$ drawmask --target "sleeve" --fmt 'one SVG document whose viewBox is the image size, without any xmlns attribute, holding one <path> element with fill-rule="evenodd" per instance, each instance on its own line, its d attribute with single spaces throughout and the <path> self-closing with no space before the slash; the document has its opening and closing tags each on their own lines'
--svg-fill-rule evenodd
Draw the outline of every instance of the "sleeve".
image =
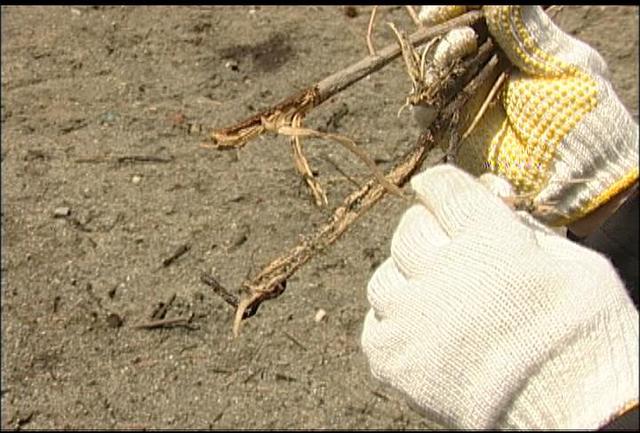
<svg viewBox="0 0 640 433">
<path fill-rule="evenodd" d="M 638 283 L 639 265 L 639 258 L 638 249 L 640 225 L 639 211 L 640 203 L 640 193 L 638 188 L 616 212 L 595 231 L 587 237 L 579 238 L 569 231 L 567 234 L 569 239 L 603 254 L 609 258 L 619 274 L 624 283 L 628 293 L 637 308 L 639 308 L 639 287 Z"/>
</svg>

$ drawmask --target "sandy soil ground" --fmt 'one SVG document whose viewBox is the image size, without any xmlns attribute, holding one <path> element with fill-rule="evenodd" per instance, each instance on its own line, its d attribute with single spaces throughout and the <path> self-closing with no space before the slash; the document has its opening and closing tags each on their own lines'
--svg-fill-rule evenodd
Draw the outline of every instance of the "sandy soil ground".
<svg viewBox="0 0 640 433">
<path fill-rule="evenodd" d="M 358 60 L 367 53 L 364 40 L 370 7 L 356 7 L 354 15 L 339 7 L 1 7 L 2 24 L 2 428 L 423 428 L 432 426 L 394 393 L 372 380 L 358 342 L 367 307 L 365 287 L 373 271 L 387 254 L 390 238 L 405 205 L 389 197 L 367 214 L 331 251 L 317 258 L 291 279 L 283 297 L 264 305 L 235 341 L 231 333 L 231 310 L 198 278 L 202 270 L 215 274 L 226 287 L 237 287 L 248 276 L 325 221 L 331 210 L 354 187 L 333 165 L 362 182 L 368 175 L 359 161 L 332 142 L 314 141 L 306 145 L 309 159 L 329 194 L 330 208 L 317 209 L 293 167 L 289 144 L 281 137 L 265 137 L 236 152 L 219 152 L 198 147 L 199 141 L 174 126 L 181 119 L 224 127 Z M 409 116 L 395 117 L 411 85 L 399 60 L 319 107 L 305 123 L 356 137 L 384 169 L 415 142 L 418 132 Z M 566 7 L 556 18 L 562 27 L 596 47 L 608 61 L 614 86 L 637 120 L 638 107 L 638 9 L 634 7 Z M 191 327 L 146 330 L 133 327 L 175 294 L 166 318 L 192 314 Z M 384 8 L 379 17 L 409 29 L 412 24 L 402 8 Z M 375 33 L 378 47 L 394 41 L 382 24 Z M 166 267 L 161 263 L 183 244 L 190 250 Z M 313 321 L 318 308 L 328 312 L 323 322 Z M 153 157 L 151 162 L 131 160 L 130 156 Z"/>
</svg>

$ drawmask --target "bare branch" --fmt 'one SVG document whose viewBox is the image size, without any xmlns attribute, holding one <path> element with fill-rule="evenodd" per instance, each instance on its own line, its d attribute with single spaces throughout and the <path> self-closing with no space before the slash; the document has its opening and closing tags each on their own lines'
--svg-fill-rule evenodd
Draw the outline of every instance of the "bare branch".
<svg viewBox="0 0 640 433">
<path fill-rule="evenodd" d="M 320 81 L 315 85 L 289 97 L 279 103 L 232 126 L 213 130 L 210 134 L 212 144 L 204 146 L 220 149 L 236 148 L 243 147 L 247 142 L 265 132 L 264 119 L 274 124 L 290 123 L 293 116 L 297 113 L 305 114 L 329 98 L 391 62 L 401 54 L 401 49 L 395 44 L 391 44 L 378 52 L 376 56 L 369 56 L 350 66 Z M 439 25 L 427 29 L 422 28 L 412 34 L 409 39 L 412 45 L 420 45 L 457 27 L 472 25 L 480 20 L 483 16 L 482 11 L 471 11 Z"/>
<path fill-rule="evenodd" d="M 327 224 L 314 234 L 305 238 L 287 253 L 268 264 L 252 279 L 243 284 L 248 291 L 248 295 L 241 299 L 236 310 L 233 327 L 234 335 L 238 335 L 241 322 L 247 316 L 245 311 L 250 310 L 254 313 L 263 301 L 280 296 L 285 289 L 288 278 L 312 258 L 334 242 L 361 216 L 381 199 L 387 191 L 381 184 L 372 179 L 368 183 L 344 199 L 343 204 L 336 209 Z M 498 57 L 492 54 L 493 44 L 489 39 L 479 50 L 477 55 L 464 65 L 467 72 L 447 89 L 443 82 L 441 92 L 454 99 L 444 108 L 433 126 L 421 135 L 413 149 L 404 156 L 386 175 L 386 180 L 401 188 L 422 164 L 428 152 L 434 146 L 434 137 L 438 129 L 445 128 L 452 116 L 460 110 L 499 66 Z M 482 67 L 489 57 L 492 58 Z"/>
</svg>

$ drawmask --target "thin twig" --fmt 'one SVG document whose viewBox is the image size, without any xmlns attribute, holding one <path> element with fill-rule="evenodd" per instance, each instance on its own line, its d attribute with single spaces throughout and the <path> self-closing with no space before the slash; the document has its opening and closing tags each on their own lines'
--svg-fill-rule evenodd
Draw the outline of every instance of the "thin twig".
<svg viewBox="0 0 640 433">
<path fill-rule="evenodd" d="M 165 319 L 155 320 L 135 325 L 132 327 L 139 329 L 153 329 L 163 327 L 184 326 L 193 329 L 189 324 L 193 316 L 184 316 L 180 317 Z"/>
<path fill-rule="evenodd" d="M 360 160 L 366 164 L 380 184 L 388 190 L 399 197 L 404 197 L 404 195 L 398 187 L 390 183 L 384 176 L 384 174 L 371 159 L 364 150 L 359 147 L 355 142 L 347 137 L 337 134 L 322 132 L 307 128 L 273 125 L 266 120 L 264 120 L 265 127 L 268 129 L 283 135 L 298 137 L 304 137 L 325 138 L 333 140 L 339 143 L 357 156 Z"/>
<path fill-rule="evenodd" d="M 314 176 L 307 160 L 303 153 L 299 135 L 292 135 L 290 138 L 290 143 L 292 148 L 294 160 L 294 164 L 298 172 L 304 179 L 312 193 L 316 206 L 321 207 L 327 205 L 328 201 L 325 191 Z M 297 113 L 292 117 L 291 126 L 294 128 L 301 128 L 302 114 Z"/>
<path fill-rule="evenodd" d="M 369 56 L 346 68 L 333 74 L 314 85 L 285 99 L 279 103 L 240 122 L 230 127 L 215 129 L 210 133 L 211 144 L 202 146 L 220 149 L 239 148 L 244 146 L 250 140 L 264 133 L 266 129 L 263 123 L 263 119 L 275 124 L 289 123 L 294 113 L 306 113 L 339 92 L 352 85 L 361 79 L 385 66 L 401 54 L 401 49 L 395 44 L 390 44 L 373 56 Z M 483 16 L 482 11 L 471 11 L 439 25 L 428 28 L 422 28 L 413 33 L 409 39 L 414 46 L 418 46 L 457 27 L 472 25 L 480 20 Z"/>
<path fill-rule="evenodd" d="M 492 87 L 489 93 L 485 99 L 482 105 L 476 114 L 471 124 L 463 134 L 461 138 L 461 141 L 465 140 L 471 133 L 475 128 L 481 119 L 496 95 L 501 88 L 507 78 L 507 74 L 502 72 Z"/>
<path fill-rule="evenodd" d="M 158 305 L 151 313 L 150 318 L 154 320 L 164 319 L 168 310 L 173 303 L 176 298 L 176 294 L 173 293 L 166 302 L 160 303 Z"/>
<path fill-rule="evenodd" d="M 378 6 L 373 6 L 369 22 L 367 31 L 366 40 L 370 56 L 375 56 L 376 54 L 375 48 L 373 45 L 372 38 L 372 34 L 375 17 Z"/>
<path fill-rule="evenodd" d="M 347 173 L 332 159 L 328 156 L 325 155 L 323 158 L 324 159 L 334 167 L 341 175 L 358 188 L 361 188 L 362 186 L 361 184 L 357 182 L 354 178 Z"/>
<path fill-rule="evenodd" d="M 214 292 L 220 296 L 226 303 L 235 308 L 237 308 L 239 302 L 237 297 L 227 291 L 212 275 L 202 272 L 201 275 L 201 281 L 213 288 Z"/>
<path fill-rule="evenodd" d="M 285 336 L 296 345 L 305 351 L 308 351 L 308 348 L 302 344 L 299 340 L 290 334 L 286 331 L 282 330 L 284 331 L 282 331 Z"/>
<path fill-rule="evenodd" d="M 180 257 L 185 254 L 190 250 L 190 246 L 187 244 L 183 244 L 170 256 L 166 258 L 162 261 L 162 265 L 163 267 L 167 267 Z"/>
<path fill-rule="evenodd" d="M 411 5 L 406 5 L 405 8 L 415 25 L 420 26 L 422 26 L 422 23 L 420 21 L 418 16 L 415 11 Z"/>
<path fill-rule="evenodd" d="M 102 157 L 88 158 L 84 158 L 76 159 L 75 163 L 104 163 L 108 162 L 127 163 L 166 163 L 173 162 L 174 158 L 172 157 L 163 157 L 151 155 L 124 155 L 126 156 Z"/>
<path fill-rule="evenodd" d="M 203 272 L 201 275 L 201 281 L 211 287 L 217 295 L 221 297 L 225 302 L 235 309 L 237 309 L 239 302 L 238 298 L 232 294 L 225 288 L 211 275 Z M 243 319 L 253 316 L 257 311 L 257 307 L 255 308 L 250 308 L 246 310 Z"/>
<path fill-rule="evenodd" d="M 163 157 L 147 155 L 134 155 L 132 156 L 125 156 L 117 157 L 116 160 L 119 163 L 124 163 L 128 162 L 133 163 L 168 163 L 173 161 L 173 157 Z"/>
</svg>

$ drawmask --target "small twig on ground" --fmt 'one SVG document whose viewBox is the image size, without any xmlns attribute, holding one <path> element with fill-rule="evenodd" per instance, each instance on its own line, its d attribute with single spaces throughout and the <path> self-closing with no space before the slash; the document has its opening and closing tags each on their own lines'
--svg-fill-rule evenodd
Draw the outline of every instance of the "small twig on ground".
<svg viewBox="0 0 640 433">
<path fill-rule="evenodd" d="M 202 272 L 201 275 L 201 281 L 209 286 L 213 289 L 216 294 L 223 298 L 224 301 L 232 307 L 237 308 L 239 301 L 237 297 L 227 291 L 212 275 Z"/>
<path fill-rule="evenodd" d="M 105 163 L 109 162 L 124 163 L 167 163 L 175 161 L 173 157 L 164 157 L 149 155 L 127 155 L 123 156 L 100 157 L 90 158 L 82 158 L 75 161 L 77 163 Z"/>
<path fill-rule="evenodd" d="M 189 325 L 193 315 L 179 317 L 156 320 L 151 321 L 134 325 L 132 326 L 137 329 L 154 329 L 164 327 L 184 326 L 190 329 L 198 329 Z"/>
<path fill-rule="evenodd" d="M 172 263 L 190 250 L 190 246 L 187 244 L 183 244 L 170 256 L 166 258 L 162 261 L 162 265 L 163 267 L 167 267 L 172 264 Z"/>
<path fill-rule="evenodd" d="M 168 310 L 173 303 L 176 298 L 176 294 L 174 293 L 164 302 L 160 302 L 153 310 L 150 315 L 151 320 L 157 320 L 164 319 Z"/>
<path fill-rule="evenodd" d="M 35 414 L 35 411 L 31 411 L 25 416 L 18 416 L 16 420 L 14 425 L 16 430 L 21 430 L 23 426 L 24 426 L 32 421 Z"/>
<path fill-rule="evenodd" d="M 243 384 L 245 384 L 248 382 L 257 375 L 257 374 L 262 372 L 263 370 L 263 368 L 257 368 L 259 369 L 250 372 L 242 381 Z"/>
<path fill-rule="evenodd" d="M 164 157 L 144 155 L 135 155 L 133 156 L 125 156 L 117 157 L 116 160 L 119 163 L 168 163 L 173 161 L 175 159 L 172 157 Z"/>
<path fill-rule="evenodd" d="M 202 272 L 201 275 L 201 281 L 212 288 L 216 294 L 222 298 L 225 302 L 236 310 L 239 304 L 239 300 L 236 296 L 232 294 L 217 281 L 212 275 Z M 257 311 L 257 305 L 256 308 L 250 308 L 246 310 L 243 319 L 253 316 Z"/>
<path fill-rule="evenodd" d="M 282 330 L 284 331 L 282 331 L 285 336 L 297 346 L 304 350 L 304 351 L 308 351 L 308 348 L 305 346 L 297 339 L 286 331 Z"/>
<path fill-rule="evenodd" d="M 324 155 L 323 159 L 329 163 L 346 179 L 358 188 L 361 188 L 362 186 L 361 184 L 357 182 L 354 178 L 347 173 L 332 159 L 328 156 Z"/>
</svg>

